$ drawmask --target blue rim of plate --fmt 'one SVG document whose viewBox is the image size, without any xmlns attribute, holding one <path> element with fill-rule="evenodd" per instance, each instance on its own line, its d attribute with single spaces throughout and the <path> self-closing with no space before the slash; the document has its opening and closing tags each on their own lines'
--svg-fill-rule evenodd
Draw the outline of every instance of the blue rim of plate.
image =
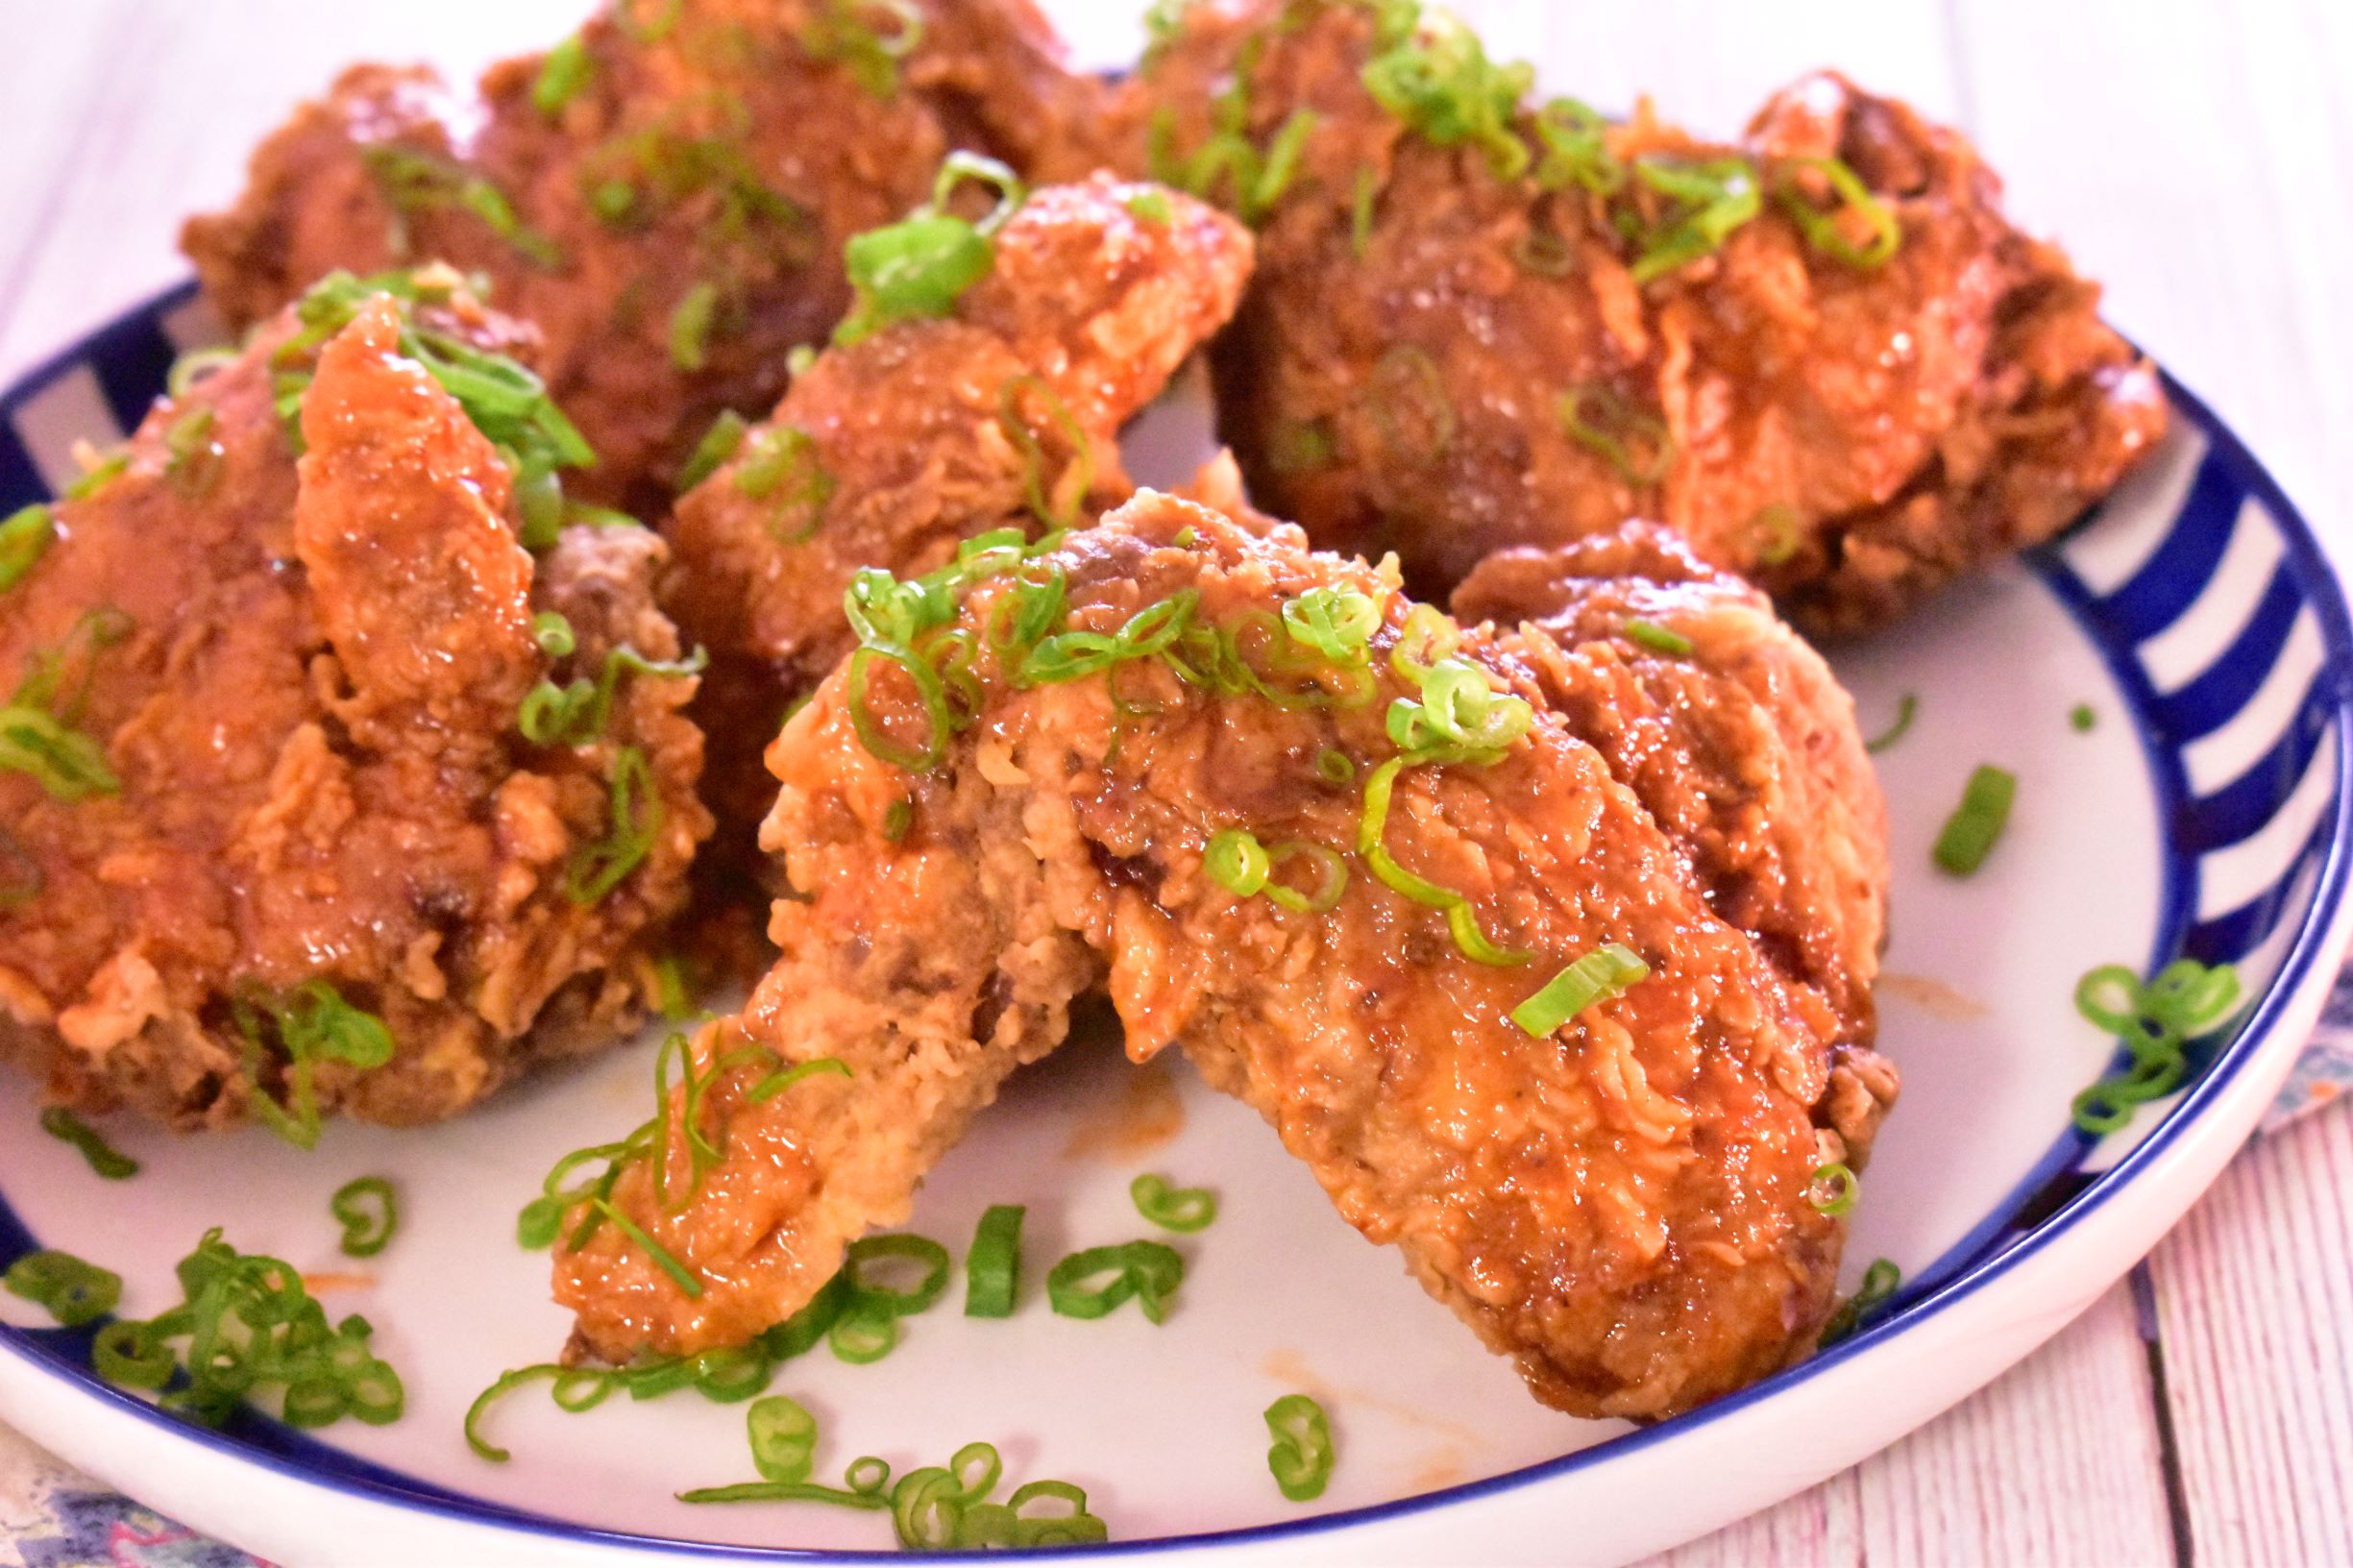
<svg viewBox="0 0 2353 1568">
<path fill-rule="evenodd" d="M 2026 564 L 2102 655 L 2135 723 L 2169 840 L 2158 846 L 2166 869 L 2153 964 L 2184 950 L 2209 963 L 2236 960 L 2274 938 L 2305 883 L 2311 892 L 2276 975 L 2237 1028 L 2201 1043 L 2192 1080 L 2150 1130 L 2103 1169 L 2085 1170 L 2101 1142 L 2071 1128 L 1985 1222 L 1907 1283 L 1892 1306 L 1839 1345 L 1697 1410 L 1537 1464 L 1437 1491 L 1289 1522 L 1110 1544 L 1082 1552 L 1091 1558 L 1298 1539 L 1445 1508 L 1577 1473 L 1722 1420 L 1843 1364 L 1965 1300 L 2068 1234 L 2169 1150 L 2262 1052 L 2316 963 L 2353 874 L 2353 641 L 2342 588 L 2310 527 L 2267 469 L 2202 401 L 2167 374 L 2162 381 L 2171 408 L 2205 444 L 2191 484 L 2156 549 L 2118 587 L 2096 594 L 2066 560 L 2066 538 L 2029 553 Z M 98 1378 L 88 1361 L 94 1330 L 0 1328 L 0 1349 L 135 1418 L 289 1480 L 463 1524 L 576 1544 L 721 1562 L 949 1562 L 970 1554 L 734 1546 L 586 1527 L 439 1487 L 358 1458 L 248 1410 L 217 1432 L 182 1421 Z M 50 492 L 16 431 L 26 405 L 86 365 L 120 428 L 135 426 L 180 348 L 166 318 L 190 314 L 198 293 L 192 281 L 159 292 L 34 367 L 0 396 L 0 516 Z M 2205 591 L 2248 503 L 2261 507 L 2282 546 L 2270 587 L 2237 637 L 2195 675 L 2162 695 L 2131 650 L 2171 625 Z M 2250 702 L 2280 658 L 2288 634 L 2271 635 L 2264 613 L 2287 584 L 2294 618 L 2312 614 L 2323 654 L 2278 742 L 2222 788 L 2194 796 L 2179 753 Z M 2196 919 L 2196 857 L 2243 841 L 2274 821 L 2327 742 L 2334 742 L 2333 795 L 2307 836 L 2259 895 L 2212 919 Z M 0 1194 L 0 1265 L 34 1248 L 35 1240 Z M 1069 1548 L 997 1554 L 1005 1559 L 1069 1558 Z M 2218 721 L 2216 692 L 2240 696 Z"/>
</svg>

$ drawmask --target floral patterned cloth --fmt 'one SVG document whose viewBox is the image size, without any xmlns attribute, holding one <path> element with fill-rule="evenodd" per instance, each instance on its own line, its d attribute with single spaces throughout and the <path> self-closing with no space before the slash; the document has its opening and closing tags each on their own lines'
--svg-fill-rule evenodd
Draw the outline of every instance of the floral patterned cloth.
<svg viewBox="0 0 2353 1568">
<path fill-rule="evenodd" d="M 0 1426 L 0 1568 L 269 1568 L 249 1554 L 198 1535 L 64 1466 L 7 1429 Z M 2313 1041 L 2263 1122 L 2267 1134 L 2353 1089 L 2353 967 L 2340 976 Z"/>
</svg>

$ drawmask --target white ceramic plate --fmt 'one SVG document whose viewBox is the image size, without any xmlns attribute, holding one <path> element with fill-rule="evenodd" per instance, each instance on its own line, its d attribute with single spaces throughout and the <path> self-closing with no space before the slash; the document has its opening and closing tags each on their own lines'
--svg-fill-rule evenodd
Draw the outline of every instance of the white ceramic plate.
<svg viewBox="0 0 2353 1568">
<path fill-rule="evenodd" d="M 1697 1413 L 1643 1430 L 1548 1412 L 1384 1251 L 1355 1235 L 1248 1110 L 1203 1090 L 1179 1065 L 1129 1069 L 1109 1038 L 1072 1046 L 1020 1079 L 928 1183 L 911 1227 L 962 1248 L 985 1204 L 1027 1203 L 1031 1260 L 1143 1234 L 1125 1189 L 1144 1168 L 1220 1190 L 1217 1225 L 1179 1243 L 1190 1264 L 1178 1311 L 1157 1330 L 1136 1313 L 1074 1323 L 1030 1295 L 1010 1322 L 967 1321 L 952 1291 L 882 1363 L 851 1367 L 821 1351 L 784 1365 L 775 1381 L 820 1417 L 821 1478 L 870 1452 L 903 1471 L 982 1437 L 1003 1450 L 1009 1483 L 1046 1475 L 1081 1482 L 1116 1538 L 1100 1556 L 1152 1552 L 1220 1562 L 1616 1561 L 1704 1531 L 1858 1460 L 1978 1386 L 2061 1327 L 2155 1242 L 2246 1135 L 2308 1032 L 2342 946 L 2348 805 L 2342 669 L 2353 645 L 2335 580 L 2302 523 L 2240 445 L 2178 388 L 2176 430 L 2159 459 L 2064 545 L 1967 585 L 1838 665 L 1874 729 L 1917 692 L 1919 722 L 1882 759 L 1897 870 L 1881 1038 L 1906 1084 L 1870 1172 L 1846 1271 L 1888 1256 L 1907 1276 L 1898 1306 L 1836 1351 Z M 1 1263 L 40 1243 L 68 1247 L 125 1274 L 125 1311 L 146 1316 L 178 1299 L 170 1268 L 214 1224 L 237 1246 L 355 1279 L 323 1296 L 331 1312 L 364 1311 L 409 1390 L 401 1423 L 306 1435 L 250 1414 L 212 1433 L 165 1416 L 89 1373 L 89 1337 L 0 1296 L 0 1415 L 66 1458 L 168 1513 L 284 1563 L 556 1564 L 766 1559 L 783 1549 L 890 1553 L 888 1517 L 806 1507 L 689 1507 L 674 1492 L 751 1478 L 741 1410 L 686 1395 L 566 1416 L 531 1387 L 493 1417 L 515 1460 L 492 1466 L 459 1440 L 464 1408 L 502 1369 L 550 1358 L 568 1324 L 545 1295 L 546 1259 L 513 1243 L 514 1214 L 560 1152 L 635 1123 L 648 1105 L 650 1042 L 528 1085 L 455 1124 L 403 1135 L 338 1125 L 306 1156 L 260 1133 L 198 1140 L 110 1128 L 147 1167 L 129 1187 L 99 1183 L 66 1145 L 32 1134 L 33 1089 L 0 1080 Z M 2254 1001 L 2177 1095 L 2099 1142 L 2071 1130 L 2070 1096 L 2108 1067 L 2111 1045 L 2072 1012 L 2074 979 L 2104 962 L 2153 966 L 2179 953 L 2240 964 Z M 159 389 L 172 353 L 204 331 L 184 288 L 129 312 L 0 398 L 0 512 L 67 478 L 70 439 L 110 440 Z M 1310 1507 L 1283 1502 L 1267 1475 L 1261 1409 L 1287 1390 L 1313 1391 L 1330 1409 L 1341 1456 L 1329 1494 Z M 1958 882 L 1931 871 L 1926 847 L 1972 766 L 1990 760 L 2021 776 L 2014 825 L 1983 873 Z M 402 1190 L 405 1226 L 388 1253 L 356 1270 L 337 1253 L 327 1195 L 358 1174 L 388 1174 Z M 1137 439 L 1140 473 L 1184 473 L 1200 421 L 1179 402 Z M 2078 734 L 2068 714 L 2085 700 L 2100 722 Z"/>
</svg>

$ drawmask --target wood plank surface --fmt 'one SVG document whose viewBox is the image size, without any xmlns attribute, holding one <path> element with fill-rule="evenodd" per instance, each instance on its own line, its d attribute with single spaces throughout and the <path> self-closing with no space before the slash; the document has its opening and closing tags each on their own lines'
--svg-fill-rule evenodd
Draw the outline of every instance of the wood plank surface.
<svg viewBox="0 0 2353 1568">
<path fill-rule="evenodd" d="M 1636 7 L 1504 0 L 1473 6 L 1498 51 L 1577 61 L 1575 91 L 1615 109 L 1648 89 L 1671 116 L 1729 132 L 1775 85 L 1827 62 L 1967 128 L 2008 177 L 2013 208 L 2031 226 L 2060 234 L 2086 270 L 2108 281 L 2113 315 L 2245 429 L 2341 552 L 2353 513 L 2353 292 L 2342 281 L 2353 234 L 2353 8 L 2340 0 L 2267 0 L 2226 7 L 2195 0 L 1670 0 Z M 2162 1391 L 2129 1287 L 2120 1286 L 2043 1352 L 1937 1423 L 1811 1492 L 1657 1561 L 1698 1565 L 2000 1564 L 2353 1562 L 2353 1383 L 2344 1370 L 2353 1318 L 2353 1126 L 2340 1111 L 2316 1116 L 2250 1151 L 2146 1265 Z M 555 37 L 584 9 L 580 0 L 0 0 L 0 92 L 13 135 L 0 169 L 0 375 L 10 374 L 142 293 L 184 274 L 171 245 L 180 214 L 227 199 L 252 142 L 346 60 L 430 58 L 461 81 L 485 60 Z M 1129 0 L 1064 0 L 1080 59 L 1108 61 L 1136 35 Z"/>
</svg>

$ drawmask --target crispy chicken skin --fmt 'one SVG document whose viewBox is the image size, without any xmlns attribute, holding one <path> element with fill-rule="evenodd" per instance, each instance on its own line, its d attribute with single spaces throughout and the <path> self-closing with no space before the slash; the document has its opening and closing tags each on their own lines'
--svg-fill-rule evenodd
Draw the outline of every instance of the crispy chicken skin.
<svg viewBox="0 0 2353 1568">
<path fill-rule="evenodd" d="M 123 472 L 57 508 L 58 540 L 0 602 L 0 691 L 64 670 L 37 707 L 93 745 L 116 786 L 68 799 L 18 764 L 0 771 L 10 896 L 0 902 L 0 1049 L 44 1075 L 53 1100 L 98 1111 L 121 1104 L 182 1128 L 244 1121 L 257 1093 L 301 1112 L 284 1042 L 265 1023 L 251 1045 L 241 1026 L 316 980 L 382 1019 L 394 1045 L 385 1066 L 316 1063 L 317 1106 L 375 1122 L 411 1124 L 459 1112 L 544 1055 L 595 1048 L 624 1034 L 707 819 L 696 796 L 701 740 L 681 713 L 692 680 L 625 678 L 595 744 L 538 748 L 516 734 L 517 705 L 541 678 L 592 674 L 625 642 L 650 658 L 676 658 L 677 636 L 652 599 L 665 547 L 647 530 L 571 528 L 537 560 L 519 547 L 507 466 L 456 403 L 403 351 L 402 316 L 379 294 L 322 346 L 282 361 L 295 320 L 267 323 L 236 358 L 154 408 L 132 441 Z M 580 904 L 565 892 L 574 858 L 611 831 L 608 781 L 625 747 L 647 764 L 633 820 L 650 833 L 646 857 L 601 899 Z M 448 339 L 513 349 L 513 331 L 461 295 L 416 310 Z M 278 375 L 315 368 L 300 405 L 301 459 L 274 405 Z M 578 645 L 565 661 L 539 650 L 534 615 L 566 616 Z"/>
<path fill-rule="evenodd" d="M 1493 551 L 1606 531 L 1635 514 L 1666 521 L 1708 561 L 1764 584 L 1809 631 L 1849 634 L 1885 623 L 1951 577 L 2052 535 L 2115 484 L 2162 433 L 2163 401 L 2152 367 L 2096 317 L 2098 293 L 2055 248 L 2022 235 L 1998 210 L 1999 182 L 1961 137 L 1828 73 L 1805 78 L 1770 100 L 1736 147 L 1705 143 L 1638 112 L 1605 134 L 1622 181 L 1607 196 L 1546 170 L 1547 145 L 1525 110 L 1509 129 L 1533 155 L 1525 173 L 1499 179 L 1485 143 L 1436 145 L 1376 100 L 1362 78 L 1381 49 L 1375 6 L 1285 0 L 1201 0 L 1115 97 L 1107 148 L 1077 155 L 1139 171 L 1195 158 L 1244 89 L 1248 139 L 1267 151 L 1294 110 L 1315 115 L 1284 195 L 1261 221 L 1258 277 L 1216 359 L 1222 434 L 1238 449 L 1259 502 L 1304 525 L 1319 546 L 1373 554 L 1396 548 L 1416 589 L 1441 594 Z M 1642 231 L 1664 232 L 1679 212 L 1642 174 L 1739 155 L 1763 187 L 1757 211 L 1709 254 L 1637 282 Z M 1785 202 L 1839 206 L 1817 159 L 1841 159 L 1901 225 L 1893 257 L 1862 265 L 1814 247 Z M 1623 462 L 1571 435 L 1560 407 L 1574 389 L 1582 425 L 1628 447 Z M 1830 220 L 1850 247 L 1869 239 L 1856 213 Z"/>
<path fill-rule="evenodd" d="M 743 825 L 745 844 L 775 795 L 759 758 L 790 703 L 812 689 L 854 643 L 841 606 L 853 573 L 867 566 L 918 575 L 947 560 L 961 539 L 995 527 L 1090 523 L 1131 494 L 1115 445 L 1118 429 L 1157 395 L 1185 357 L 1231 317 L 1253 256 L 1248 232 L 1210 208 L 1180 195 L 1100 179 L 1037 190 L 994 236 L 995 263 L 944 318 L 908 321 L 821 355 L 732 459 L 682 499 L 667 530 L 676 554 L 665 594 L 687 635 L 710 649 L 714 663 L 695 710 L 712 744 L 709 796 L 723 822 Z M 1165 221 L 1131 210 L 1130 201 L 1149 195 L 1166 202 Z"/>
<path fill-rule="evenodd" d="M 1307 548 L 1295 528 L 1261 535 L 1198 505 L 1148 493 L 1042 558 L 1064 576 L 1071 628 L 1110 634 L 1150 606 L 1190 594 L 1192 625 L 1245 627 L 1319 585 L 1358 591 L 1378 610 L 1360 700 L 1283 706 L 1249 688 L 1196 685 L 1158 660 L 1023 688 L 986 655 L 975 710 L 933 770 L 910 773 L 861 742 L 846 668 L 831 674 L 769 752 L 782 790 L 762 838 L 799 890 L 772 915 L 781 958 L 739 1019 L 712 1027 L 696 1048 L 705 1066 L 747 1038 L 792 1063 L 830 1054 L 850 1067 L 753 1104 L 745 1072 L 719 1072 L 703 1105 L 723 1155 L 684 1205 L 657 1206 L 643 1163 L 622 1174 L 614 1200 L 703 1282 L 696 1301 L 609 1225 L 557 1262 L 557 1295 L 578 1313 L 582 1346 L 609 1358 L 739 1342 L 798 1308 L 840 1263 L 849 1238 L 905 1216 L 917 1179 L 1013 1068 L 1057 1044 L 1073 996 L 1106 984 L 1139 1061 L 1179 1045 L 1213 1083 L 1256 1106 L 1368 1238 L 1400 1245 L 1415 1277 L 1522 1369 L 1537 1398 L 1577 1414 L 1659 1416 L 1725 1392 L 1801 1354 L 1827 1315 L 1843 1227 L 1807 1201 L 1813 1172 L 1851 1145 L 1828 1122 L 1834 1063 L 1864 1041 L 1809 965 L 1720 917 L 1694 861 L 1707 827 L 1663 827 L 1655 813 L 1670 791 L 1612 776 L 1631 751 L 1619 737 L 1581 738 L 1576 710 L 1548 708 L 1496 761 L 1425 762 L 1398 772 L 1382 842 L 1406 869 L 1468 897 L 1480 929 L 1525 963 L 1474 963 L 1437 911 L 1396 893 L 1356 853 L 1337 901 L 1322 914 L 1230 893 L 1203 864 L 1210 836 L 1238 825 L 1263 841 L 1356 848 L 1373 770 L 1397 754 L 1384 714 L 1414 690 L 1390 659 L 1410 607 L 1391 576 Z M 1737 624 L 1755 600 L 1703 576 L 1695 584 L 1620 585 L 1713 644 L 1694 689 L 1616 659 L 1652 711 L 1734 689 L 1802 653 Z M 1639 952 L 1650 975 L 1539 1037 L 1508 1016 L 1567 963 L 1610 942 Z M 1536 696 L 1604 677 L 1613 650 L 1563 630 L 1558 674 L 1537 658 L 1533 630 L 1471 635 L 1462 646 L 1500 684 Z M 1855 745 L 1843 706 L 1828 700 L 1775 736 L 1826 729 L 1834 761 L 1770 756 L 1757 772 L 1845 769 Z M 1605 592 L 1566 571 L 1521 600 L 1575 623 L 1581 602 Z M 1012 582 L 1000 574 L 968 591 L 955 623 L 980 641 Z M 1850 888 L 1849 930 L 1876 929 L 1876 884 Z M 907 712 L 869 694 L 869 719 L 896 736 Z M 1353 759 L 1353 777 L 1335 783 L 1316 760 L 1329 747 Z M 1847 831 L 1868 837 L 1876 814 L 1858 808 Z M 1630 535 L 1629 564 L 1658 559 Z M 1868 983 L 1869 943 L 1849 958 Z"/>
<path fill-rule="evenodd" d="M 237 327 L 265 318 L 333 268 L 363 274 L 436 258 L 489 276 L 499 306 L 539 327 L 551 389 L 601 456 L 576 487 L 589 498 L 653 515 L 667 502 L 676 466 L 721 408 L 765 413 L 784 388 L 786 351 L 822 338 L 849 305 L 841 249 L 848 236 L 896 218 L 925 196 L 943 155 L 960 147 L 1031 166 L 1097 90 L 1061 71 L 1058 43 L 1027 0 L 920 0 L 916 26 L 861 0 L 624 0 L 584 26 L 571 96 L 542 90 L 546 61 L 527 57 L 492 67 L 473 98 L 451 92 L 430 70 L 364 65 L 350 70 L 256 151 L 246 191 L 229 211 L 191 220 L 182 239 L 217 306 Z M 913 26 L 918 36 L 896 62 L 875 51 Z"/>
<path fill-rule="evenodd" d="M 1819 655 L 1779 620 L 1762 593 L 1701 562 L 1688 545 L 1655 525 L 1633 523 L 1562 546 L 1505 551 L 1484 560 L 1454 594 L 1450 607 L 1495 662 L 1598 751 L 1677 844 L 1718 917 L 1749 932 L 1790 978 L 1818 989 L 1842 1014 L 1846 1038 L 1867 1041 L 1875 1030 L 1871 988 L 1884 938 L 1887 866 L 1883 798 L 1856 728 L 1852 701 Z M 1658 632 L 1690 645 L 1661 651 Z M 1648 644 L 1628 627 L 1652 627 Z"/>
</svg>

